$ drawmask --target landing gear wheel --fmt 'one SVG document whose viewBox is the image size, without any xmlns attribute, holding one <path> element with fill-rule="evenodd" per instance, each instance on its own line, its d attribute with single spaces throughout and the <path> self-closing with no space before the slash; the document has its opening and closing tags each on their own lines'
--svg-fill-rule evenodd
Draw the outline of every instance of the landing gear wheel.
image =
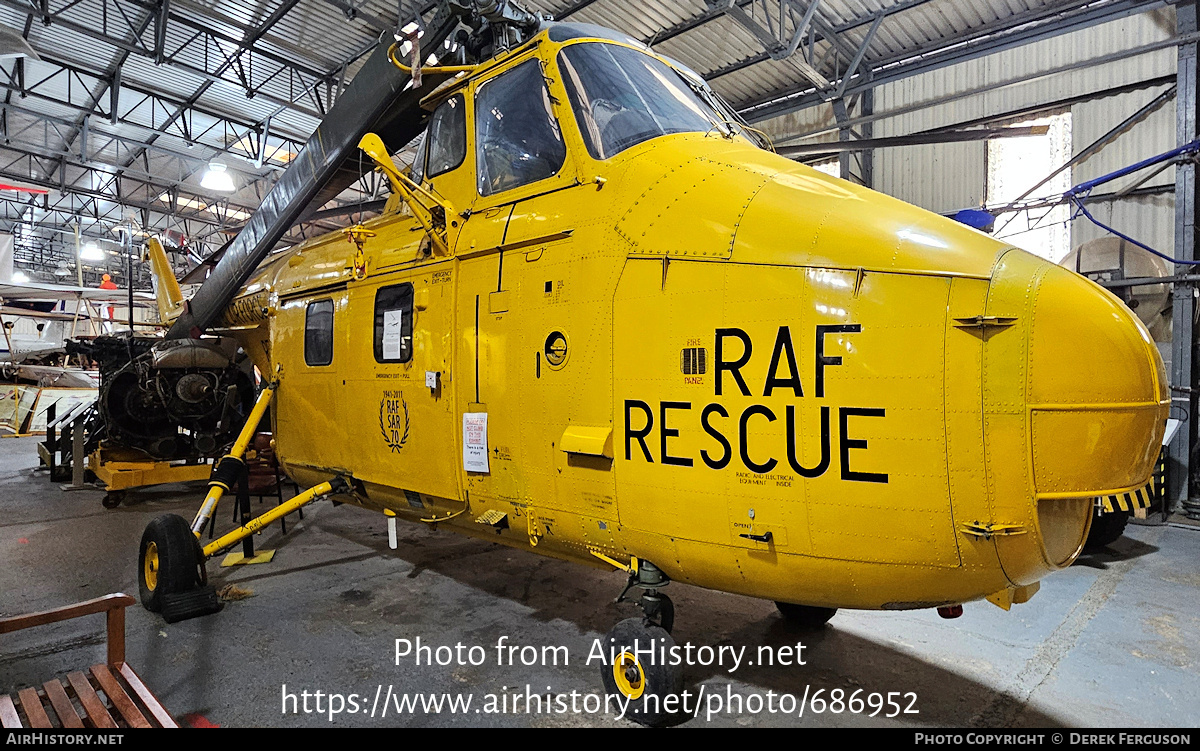
<svg viewBox="0 0 1200 751">
<path fill-rule="evenodd" d="M 646 618 L 651 624 L 659 627 L 668 633 L 673 633 L 675 614 L 673 602 L 670 597 L 660 592 L 644 594 L 639 604 L 642 608 Z"/>
<path fill-rule="evenodd" d="M 125 496 L 125 491 L 108 491 L 102 499 L 102 506 L 107 509 L 113 509 L 118 507 L 123 503 Z"/>
<path fill-rule="evenodd" d="M 837 612 L 837 608 L 831 608 L 801 605 L 776 601 L 776 605 L 780 613 L 789 624 L 808 629 L 815 629 L 824 626 Z"/>
<path fill-rule="evenodd" d="M 650 660 L 646 654 L 647 649 L 653 649 L 656 654 L 670 654 L 676 645 L 669 633 L 661 627 L 648 622 L 643 618 L 630 618 L 620 622 L 607 634 L 606 647 L 616 658 L 601 665 L 601 674 L 606 693 L 630 700 L 626 716 L 637 723 L 653 727 L 661 727 L 672 723 L 678 715 L 665 711 L 666 697 L 681 693 L 683 686 L 682 666 L 660 665 L 661 660 Z"/>
<path fill-rule="evenodd" d="M 1093 516 L 1090 530 L 1083 549 L 1090 551 L 1095 551 L 1103 548 L 1117 541 L 1124 533 L 1130 517 L 1128 512 L 1118 511 Z"/>
<path fill-rule="evenodd" d="M 206 579 L 203 566 L 203 558 L 197 541 L 185 519 L 177 515 L 161 515 L 149 523 L 142 537 L 139 556 L 139 592 L 141 602 L 146 609 L 156 613 L 162 611 L 164 595 L 186 592 L 203 585 Z"/>
</svg>

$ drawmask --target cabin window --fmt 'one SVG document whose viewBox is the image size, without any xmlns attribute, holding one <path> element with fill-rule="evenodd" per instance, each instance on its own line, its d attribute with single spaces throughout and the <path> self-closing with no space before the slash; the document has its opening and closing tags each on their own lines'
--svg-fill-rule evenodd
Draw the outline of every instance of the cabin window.
<svg viewBox="0 0 1200 751">
<path fill-rule="evenodd" d="M 313 302 L 307 305 L 305 323 L 304 351 L 305 361 L 308 366 L 326 366 L 331 364 L 333 355 L 333 328 L 334 306 L 333 301 L 328 299 Z"/>
<path fill-rule="evenodd" d="M 466 143 L 465 100 L 460 93 L 452 97 L 440 105 L 432 115 L 428 129 L 429 146 L 425 171 L 428 178 L 432 178 L 450 171 L 461 165 L 465 157 Z"/>
<path fill-rule="evenodd" d="M 637 144 L 662 135 L 685 132 L 707 133 L 711 130 L 724 128 L 723 119 L 706 104 L 671 67 L 656 58 L 622 46 L 602 43 L 581 43 L 564 48 L 558 55 L 564 81 L 581 133 L 591 155 L 598 160 L 607 159 Z"/>
<path fill-rule="evenodd" d="M 410 282 L 381 288 L 376 292 L 374 307 L 374 356 L 378 363 L 402 363 L 410 361 L 412 357 L 413 287 Z"/>
<path fill-rule="evenodd" d="M 479 194 L 487 196 L 535 182 L 554 175 L 563 166 L 566 151 L 558 123 L 554 117 L 540 62 L 532 59 L 481 85 L 476 95 L 475 109 Z"/>
</svg>

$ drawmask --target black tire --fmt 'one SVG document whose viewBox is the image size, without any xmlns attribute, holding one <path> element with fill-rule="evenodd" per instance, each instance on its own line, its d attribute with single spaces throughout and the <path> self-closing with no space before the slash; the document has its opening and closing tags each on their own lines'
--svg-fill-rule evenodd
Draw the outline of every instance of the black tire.
<svg viewBox="0 0 1200 751">
<path fill-rule="evenodd" d="M 205 579 L 202 554 L 198 542 L 192 533 L 188 522 L 178 515 L 168 514 L 157 517 L 147 525 L 141 540 L 138 565 L 140 599 L 143 606 L 153 612 L 161 612 L 163 605 L 163 595 L 189 591 L 203 585 Z M 152 551 L 152 559 L 148 565 L 148 551 Z M 157 566 L 153 565 L 153 558 L 157 558 Z"/>
<path fill-rule="evenodd" d="M 802 605 L 776 601 L 776 605 L 780 613 L 789 624 L 806 629 L 815 629 L 823 627 L 837 612 L 837 608 L 832 608 Z"/>
<path fill-rule="evenodd" d="M 102 499 L 102 506 L 107 509 L 114 509 L 120 506 L 124 500 L 125 496 L 125 491 L 108 491 Z"/>
<path fill-rule="evenodd" d="M 678 717 L 678 709 L 673 713 L 665 711 L 667 696 L 681 694 L 683 687 L 682 665 L 661 665 L 661 656 L 665 653 L 669 657 L 676 644 L 668 632 L 661 627 L 647 622 L 644 618 L 631 618 L 619 622 L 608 634 L 604 644 L 605 660 L 601 668 L 602 681 L 607 694 L 630 699 L 626 717 L 639 724 L 656 727 L 672 724 Z M 616 671 L 622 671 L 624 685 L 635 694 L 618 685 Z M 628 657 L 636 649 L 642 651 L 637 662 L 631 662 Z M 653 648 L 655 660 L 650 659 L 645 652 Z M 612 656 L 617 655 L 618 666 L 614 668 Z M 677 698 L 674 703 L 678 708 L 679 702 Z"/>
<path fill-rule="evenodd" d="M 1130 512 L 1119 511 L 1115 512 L 1094 515 L 1084 549 L 1088 551 L 1093 551 L 1101 549 L 1117 541 L 1122 536 L 1130 518 Z"/>
</svg>

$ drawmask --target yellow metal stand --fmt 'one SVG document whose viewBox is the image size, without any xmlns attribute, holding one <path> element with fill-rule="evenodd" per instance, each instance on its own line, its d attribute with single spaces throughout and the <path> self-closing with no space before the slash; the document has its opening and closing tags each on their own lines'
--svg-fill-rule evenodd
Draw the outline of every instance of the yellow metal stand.
<svg viewBox="0 0 1200 751">
<path fill-rule="evenodd" d="M 254 556 L 250 558 L 246 558 L 243 553 L 239 552 L 231 553 L 225 556 L 220 565 L 223 568 L 238 565 L 248 565 L 268 563 L 272 561 L 276 550 L 261 550 Z"/>
<path fill-rule="evenodd" d="M 162 484 L 208 479 L 211 472 L 211 464 L 183 464 L 137 458 L 135 454 L 99 448 L 88 457 L 88 467 L 105 486 L 109 492 L 119 491 Z"/>
</svg>

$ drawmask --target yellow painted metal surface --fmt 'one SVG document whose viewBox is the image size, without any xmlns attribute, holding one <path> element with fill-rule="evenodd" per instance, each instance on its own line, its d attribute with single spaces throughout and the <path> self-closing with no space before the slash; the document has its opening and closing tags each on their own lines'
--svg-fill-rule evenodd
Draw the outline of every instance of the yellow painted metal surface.
<svg viewBox="0 0 1200 751">
<path fill-rule="evenodd" d="M 275 389 L 272 385 L 266 385 L 260 392 L 235 441 L 229 452 L 222 460 L 229 459 L 240 462 L 254 436 L 273 397 Z M 199 540 L 224 493 L 230 489 L 225 482 L 215 479 L 210 482 L 209 490 L 201 507 L 194 518 L 191 527 L 193 533 Z"/>
<path fill-rule="evenodd" d="M 207 479 L 211 472 L 211 464 L 176 464 L 165 462 L 119 458 L 113 458 L 102 447 L 88 457 L 88 467 L 108 491 L 117 491 L 162 484 L 193 481 Z"/>
<path fill-rule="evenodd" d="M 152 265 L 156 300 L 160 321 L 169 322 L 178 317 L 183 305 L 183 296 L 172 267 L 163 247 L 157 237 L 149 237 L 145 247 L 145 255 Z"/>
<path fill-rule="evenodd" d="M 556 59 L 561 44 L 542 38 L 456 82 L 439 101 L 462 97 L 469 143 L 462 164 L 420 185 L 447 208 L 444 253 L 430 243 L 412 207 L 398 201 L 359 232 L 363 253 L 343 232 L 308 241 L 264 265 L 226 315 L 261 370 L 280 378 L 274 415 L 278 456 L 291 477 L 309 486 L 341 474 L 352 481 L 348 502 L 560 558 L 602 566 L 649 560 L 674 579 L 753 596 L 818 606 L 900 609 L 952 604 L 991 597 L 1008 606 L 1031 595 L 1039 578 L 1073 561 L 1087 532 L 1093 498 L 1139 488 L 1149 479 L 1169 404 L 1163 366 L 1147 333 L 1115 297 L 1081 277 L 956 223 L 714 132 L 661 135 L 597 162 L 582 141 Z M 540 61 L 566 151 L 564 164 L 546 179 L 486 197 L 477 192 L 473 102 L 479 88 L 534 56 Z M 328 365 L 305 361 L 306 310 L 321 300 L 333 304 L 333 356 Z M 410 307 L 379 309 L 380 294 L 410 284 Z M 380 357 L 381 347 L 398 347 L 408 325 L 406 359 Z"/>
<path fill-rule="evenodd" d="M 208 558 L 262 529 L 278 519 L 299 509 L 316 498 L 329 493 L 332 488 L 331 483 L 325 482 L 316 485 L 260 515 L 202 547 L 203 555 Z M 253 559 L 246 563 L 257 562 Z"/>
</svg>

